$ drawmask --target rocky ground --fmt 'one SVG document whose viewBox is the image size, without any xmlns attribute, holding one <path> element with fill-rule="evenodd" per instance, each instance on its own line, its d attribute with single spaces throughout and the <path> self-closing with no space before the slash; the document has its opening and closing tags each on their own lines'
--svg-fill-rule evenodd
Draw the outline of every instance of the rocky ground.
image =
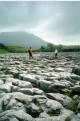
<svg viewBox="0 0 80 121">
<path fill-rule="evenodd" d="M 34 57 L 33 59 L 29 59 L 28 54 L 20 54 L 14 53 L 16 54 L 10 54 L 0 55 L 0 121 L 80 121 L 80 70 L 80 53 L 74 52 L 72 53 L 59 53 L 59 54 L 58 58 L 55 58 L 53 53 L 36 53 L 33 55 Z"/>
</svg>

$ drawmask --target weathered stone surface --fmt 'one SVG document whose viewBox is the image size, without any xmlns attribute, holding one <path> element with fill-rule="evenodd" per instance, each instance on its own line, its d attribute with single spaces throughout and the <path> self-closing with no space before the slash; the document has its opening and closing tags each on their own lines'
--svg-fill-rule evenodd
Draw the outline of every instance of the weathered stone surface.
<svg viewBox="0 0 80 121">
<path fill-rule="evenodd" d="M 69 88 L 74 92 L 80 93 L 80 86 L 78 85 L 74 85 L 76 86 Z"/>
<path fill-rule="evenodd" d="M 52 83 L 52 82 L 44 80 L 40 80 L 38 83 L 38 87 L 43 90 L 49 92 L 49 88 Z"/>
<path fill-rule="evenodd" d="M 73 98 L 75 100 L 79 98 L 79 96 L 78 95 L 74 95 Z"/>
<path fill-rule="evenodd" d="M 3 80 L 0 80 L 0 85 L 4 83 Z"/>
<path fill-rule="evenodd" d="M 80 113 L 79 98 L 80 90 L 79 92 L 80 80 L 80 73 L 79 75 L 80 68 L 79 70 L 80 64 L 80 53 L 59 53 L 58 58 L 55 59 L 53 53 L 49 52 L 51 53 L 45 52 L 47 53 L 35 53 L 33 59 L 29 59 L 27 53 L 25 54 L 26 53 L 21 54 L 21 53 L 10 54 L 4 55 L 6 54 L 0 55 L 0 107 L 0 121 L 80 121 Z M 68 108 L 69 110 L 65 109 Z"/>
<path fill-rule="evenodd" d="M 52 84 L 49 86 L 50 93 L 51 92 L 56 92 L 56 93 L 60 92 L 64 89 L 66 88 L 65 84 L 62 84 L 57 82 Z"/>
<path fill-rule="evenodd" d="M 36 80 L 35 75 L 33 75 L 27 74 L 23 76 L 23 80 L 28 81 L 34 84 L 38 83 L 37 82 L 37 78 Z"/>
<path fill-rule="evenodd" d="M 63 106 L 68 108 L 72 106 L 73 104 L 73 102 L 71 98 L 67 96 L 62 95 L 64 94 L 56 93 L 49 93 L 47 94 L 48 98 L 55 100 L 61 103 Z"/>
<path fill-rule="evenodd" d="M 36 88 L 32 88 L 33 92 L 33 95 L 44 95 L 44 91 L 43 91 L 40 89 Z"/>
<path fill-rule="evenodd" d="M 75 80 L 78 81 L 80 81 L 80 76 L 75 74 L 73 76 L 73 73 L 70 77 Z"/>
<path fill-rule="evenodd" d="M 33 96 L 26 95 L 22 93 L 18 92 L 14 92 L 16 93 L 13 93 L 14 98 L 19 101 L 26 104 L 30 104 L 32 102 L 33 98 Z"/>
<path fill-rule="evenodd" d="M 70 121 L 79 121 L 80 119 L 76 117 L 74 113 L 71 111 L 63 109 L 61 112 L 62 113 L 58 116 L 54 116 L 48 117 L 48 115 L 45 116 L 47 117 L 42 116 L 44 117 L 36 118 L 36 121 L 67 121 L 65 120 Z"/>
<path fill-rule="evenodd" d="M 73 67 L 72 72 L 78 75 L 80 75 L 80 67 L 75 67 L 77 66 Z"/>
<path fill-rule="evenodd" d="M 45 93 L 41 90 L 36 88 L 19 88 L 18 87 L 17 92 L 21 92 L 28 95 L 43 95 Z"/>
<path fill-rule="evenodd" d="M 7 92 L 5 93 L 11 92 L 11 90 L 12 84 L 10 83 L 6 83 L 1 85 L 0 86 L 0 91 Z"/>
<path fill-rule="evenodd" d="M 80 113 L 77 114 L 77 115 L 80 120 Z"/>
<path fill-rule="evenodd" d="M 27 121 L 35 121 L 34 118 L 33 118 L 28 114 L 21 110 L 16 110 L 18 111 L 14 110 L 7 110 L 9 111 L 5 111 L 3 115 L 5 116 L 0 117 L 0 119 L 1 121 L 5 121 L 10 118 L 16 118 L 20 120 Z"/>
<path fill-rule="evenodd" d="M 80 112 L 80 101 L 77 108 Z"/>
<path fill-rule="evenodd" d="M 49 116 L 45 111 L 41 113 L 39 117 L 42 118 L 49 118 Z"/>
<path fill-rule="evenodd" d="M 57 101 L 48 99 L 48 100 L 43 106 L 43 110 L 45 111 L 46 109 L 46 112 L 51 113 L 53 112 L 57 114 L 60 114 L 61 109 L 63 108 L 61 104 L 58 102 Z"/>
<path fill-rule="evenodd" d="M 32 103 L 28 106 L 27 107 L 27 113 L 28 113 L 34 117 L 36 117 L 34 118 L 38 117 L 41 112 L 41 111 L 38 106 L 33 103 Z"/>
<path fill-rule="evenodd" d="M 27 82 L 23 81 L 16 79 L 18 80 L 13 81 L 12 84 L 21 88 L 32 88 L 32 86 L 30 82 Z"/>
<path fill-rule="evenodd" d="M 21 88 L 17 89 L 17 92 L 19 92 L 29 95 L 33 95 L 33 90 L 29 88 Z"/>
<path fill-rule="evenodd" d="M 45 104 L 47 102 L 48 98 L 44 95 L 35 95 L 33 98 L 34 103 L 35 101 L 41 104 Z"/>
<path fill-rule="evenodd" d="M 17 86 L 21 88 L 32 88 L 32 86 L 30 82 L 28 82 L 21 80 L 12 78 L 8 78 L 4 81 L 7 82 L 13 82 L 11 83 L 15 86 Z"/>
<path fill-rule="evenodd" d="M 10 121 L 20 121 L 15 118 L 11 118 Z"/>
</svg>

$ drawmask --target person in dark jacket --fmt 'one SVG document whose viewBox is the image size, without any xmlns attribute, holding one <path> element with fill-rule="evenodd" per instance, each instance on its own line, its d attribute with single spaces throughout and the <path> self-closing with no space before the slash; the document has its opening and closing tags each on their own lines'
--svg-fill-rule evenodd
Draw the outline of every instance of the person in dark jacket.
<svg viewBox="0 0 80 121">
<path fill-rule="evenodd" d="M 29 57 L 29 58 L 33 58 L 31 47 L 28 49 Z"/>
</svg>

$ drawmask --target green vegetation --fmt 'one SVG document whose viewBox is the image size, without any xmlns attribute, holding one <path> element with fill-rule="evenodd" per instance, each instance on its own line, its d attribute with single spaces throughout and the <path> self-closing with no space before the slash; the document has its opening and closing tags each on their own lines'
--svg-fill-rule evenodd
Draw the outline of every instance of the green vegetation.
<svg viewBox="0 0 80 121">
<path fill-rule="evenodd" d="M 27 52 L 28 48 L 29 47 L 25 47 L 15 46 L 7 46 L 9 49 L 16 53 L 23 53 Z"/>
<path fill-rule="evenodd" d="M 28 48 L 26 47 L 14 46 L 9 46 L 7 47 L 14 50 L 23 51 L 27 51 Z"/>
<path fill-rule="evenodd" d="M 73 97 L 73 94 L 70 92 L 64 92 L 64 95 L 71 97 Z"/>
<path fill-rule="evenodd" d="M 5 115 L 6 113 L 0 113 L 0 117 L 6 116 Z"/>
<path fill-rule="evenodd" d="M 6 53 L 26 53 L 28 49 L 28 47 L 24 47 L 16 46 L 7 46 L 1 43 L 0 44 L 0 54 L 3 53 L 3 54 Z M 32 51 L 36 51 L 37 49 L 36 48 L 32 48 Z"/>
<path fill-rule="evenodd" d="M 47 46 L 41 46 L 40 51 L 47 52 L 49 51 L 52 52 L 56 49 L 60 50 L 58 51 L 61 52 L 75 52 L 73 51 L 77 52 L 80 51 L 80 46 L 78 45 L 65 46 L 63 45 L 55 45 L 50 43 L 49 42 Z"/>
<path fill-rule="evenodd" d="M 38 102 L 34 102 L 34 104 L 38 107 L 41 112 L 43 112 L 43 110 L 41 106 Z"/>
<path fill-rule="evenodd" d="M 65 121 L 70 121 L 72 120 L 68 117 L 68 119 L 67 117 Z"/>
<path fill-rule="evenodd" d="M 55 116 L 57 116 L 57 114 L 53 113 L 47 113 L 50 117 Z"/>
<path fill-rule="evenodd" d="M 76 99 L 75 101 L 74 99 L 73 106 L 68 109 L 75 112 L 76 112 L 78 104 L 79 104 L 80 100 L 80 99 Z"/>
<path fill-rule="evenodd" d="M 17 72 L 15 75 L 14 73 L 14 77 L 16 80 L 19 76 L 19 74 Z"/>
<path fill-rule="evenodd" d="M 27 52 L 27 46 L 26 48 L 24 47 L 12 46 L 5 46 L 4 44 L 0 43 L 0 54 L 3 53 L 3 54 L 6 53 L 12 53 L 10 52 L 14 53 L 18 52 L 16 53 L 23 52 Z"/>
<path fill-rule="evenodd" d="M 2 66 L 4 68 L 9 66 L 9 64 L 7 64 L 4 62 Z"/>
<path fill-rule="evenodd" d="M 16 51 L 18 51 L 27 52 L 28 48 L 28 47 L 15 46 L 9 46 L 7 47 Z M 37 50 L 35 49 L 37 48 L 32 48 L 33 51 Z"/>
<path fill-rule="evenodd" d="M 42 70 L 46 70 L 48 69 L 44 66 L 45 67 L 40 67 L 41 72 Z"/>
<path fill-rule="evenodd" d="M 5 53 L 3 54 L 8 53 L 10 52 L 8 48 L 8 47 L 3 44 L 0 44 L 0 54 Z"/>
<path fill-rule="evenodd" d="M 1 49 L 0 47 L 0 54 L 5 53 L 3 54 L 8 53 L 10 52 L 4 49 Z"/>
<path fill-rule="evenodd" d="M 40 50 L 43 51 L 49 52 L 48 51 L 52 52 L 56 49 L 61 50 L 62 46 L 63 45 L 54 45 L 50 43 L 46 46 L 41 46 Z"/>
<path fill-rule="evenodd" d="M 73 46 L 69 46 L 59 45 L 55 45 L 50 43 L 49 42 L 47 46 L 42 46 L 39 48 L 32 48 L 32 51 L 35 52 L 54 52 L 55 49 L 58 49 L 59 52 L 75 52 L 73 51 L 77 52 L 80 51 L 80 46 L 79 45 Z M 29 47 L 12 46 L 5 46 L 4 44 L 0 43 L 0 53 L 11 53 L 9 52 L 16 53 L 23 53 L 27 52 L 28 48 Z"/>
<path fill-rule="evenodd" d="M 73 106 L 69 108 L 68 109 L 74 112 L 76 112 L 78 104 L 79 104 L 80 100 L 80 98 L 79 98 L 75 100 L 73 100 Z M 64 95 L 66 95 L 72 98 L 74 95 L 73 93 L 69 92 L 65 92 Z"/>
</svg>

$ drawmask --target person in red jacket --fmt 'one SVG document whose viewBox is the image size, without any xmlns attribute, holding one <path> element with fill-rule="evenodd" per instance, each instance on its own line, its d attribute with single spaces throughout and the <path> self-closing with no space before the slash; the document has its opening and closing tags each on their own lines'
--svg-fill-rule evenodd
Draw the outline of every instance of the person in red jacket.
<svg viewBox="0 0 80 121">
<path fill-rule="evenodd" d="M 33 58 L 32 54 L 31 47 L 28 49 L 29 57 L 29 58 Z"/>
</svg>

